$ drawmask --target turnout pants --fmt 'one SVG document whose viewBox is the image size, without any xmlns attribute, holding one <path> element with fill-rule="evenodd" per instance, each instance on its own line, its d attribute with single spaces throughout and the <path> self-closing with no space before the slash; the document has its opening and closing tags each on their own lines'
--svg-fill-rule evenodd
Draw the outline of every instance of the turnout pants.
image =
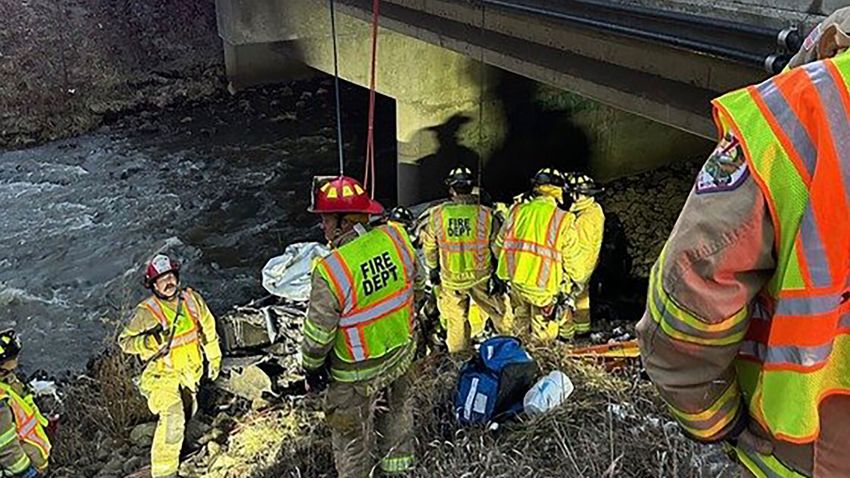
<svg viewBox="0 0 850 478">
<path fill-rule="evenodd" d="M 414 466 L 413 412 L 410 393 L 412 368 L 384 388 L 371 395 L 366 395 L 366 388 L 363 384 L 336 382 L 330 383 L 325 400 L 327 421 L 332 433 L 332 445 L 335 463 L 339 478 L 364 478 L 370 476 L 371 471 L 377 466 L 387 475 L 404 473 Z"/>
<path fill-rule="evenodd" d="M 158 420 L 153 439 L 151 454 L 151 478 L 177 477 L 186 421 L 196 412 L 195 392 L 181 385 L 177 376 L 165 375 L 158 377 L 148 385 L 148 390 L 142 390 L 147 399 L 148 406 L 152 413 L 158 416 Z"/>
<path fill-rule="evenodd" d="M 510 294 L 510 303 L 513 310 L 516 332 L 524 340 L 530 339 L 542 343 L 548 343 L 560 337 L 567 339 L 573 338 L 574 333 L 574 326 L 572 314 L 567 312 L 558 318 L 553 318 L 554 297 L 551 304 L 543 307 L 534 304 L 516 290 L 512 290 Z"/>
<path fill-rule="evenodd" d="M 451 289 L 441 285 L 437 298 L 440 314 L 444 317 L 447 331 L 447 348 L 450 353 L 457 353 L 465 350 L 470 346 L 471 328 L 469 317 L 471 301 L 480 307 L 481 312 L 491 319 L 498 333 L 505 335 L 513 335 L 513 314 L 509 306 L 508 299 L 505 295 L 488 295 L 487 290 L 487 281 L 467 289 Z"/>
<path fill-rule="evenodd" d="M 575 333 L 580 334 L 585 334 L 591 332 L 590 292 L 589 288 L 584 288 L 576 299 L 576 309 L 573 320 L 575 325 Z"/>
</svg>

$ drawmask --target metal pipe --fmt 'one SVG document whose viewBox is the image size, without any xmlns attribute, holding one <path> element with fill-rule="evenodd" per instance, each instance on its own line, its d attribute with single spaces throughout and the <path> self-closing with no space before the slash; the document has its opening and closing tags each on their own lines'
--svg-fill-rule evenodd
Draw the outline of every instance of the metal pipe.
<svg viewBox="0 0 850 478">
<path fill-rule="evenodd" d="M 762 26 L 724 20 L 679 12 L 654 9 L 637 5 L 627 5 L 607 3 L 591 0 L 570 0 L 571 3 L 629 14 L 634 14 L 664 19 L 689 24 L 746 34 L 753 36 L 763 36 L 772 39 L 776 38 L 778 30 Z"/>
<path fill-rule="evenodd" d="M 623 35 L 639 39 L 655 41 L 702 52 L 740 62 L 745 64 L 763 67 L 765 63 L 765 56 L 696 40 L 688 39 L 616 24 L 605 21 L 595 20 L 542 8 L 525 5 L 519 5 L 515 3 L 501 0 L 481 0 L 483 4 L 554 18 L 586 27 L 611 31 Z"/>
</svg>

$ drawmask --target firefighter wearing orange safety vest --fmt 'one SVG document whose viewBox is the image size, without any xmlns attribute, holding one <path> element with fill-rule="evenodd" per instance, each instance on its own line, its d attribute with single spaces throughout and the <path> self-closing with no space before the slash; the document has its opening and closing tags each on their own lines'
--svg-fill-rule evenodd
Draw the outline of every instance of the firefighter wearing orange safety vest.
<svg viewBox="0 0 850 478">
<path fill-rule="evenodd" d="M 323 231 L 333 251 L 314 268 L 309 306 L 303 330 L 302 354 L 309 392 L 319 392 L 327 386 L 325 407 L 336 467 L 340 478 L 360 478 L 369 476 L 376 465 L 386 474 L 405 473 L 414 466 L 413 413 L 410 394 L 412 365 L 416 348 L 414 337 L 414 320 L 416 307 L 422 297 L 425 278 L 407 232 L 396 222 L 370 227 L 369 219 L 382 213 L 384 208 L 370 197 L 356 180 L 342 176 L 324 183 L 316 192 L 311 212 L 321 215 Z"/>
<path fill-rule="evenodd" d="M 850 8 L 842 8 L 813 30 L 787 71 L 759 84 L 729 93 L 713 102 L 721 142 L 708 160 L 651 275 L 647 312 L 637 328 L 645 368 L 685 432 L 698 441 L 731 443 L 748 477 L 850 477 L 850 455 L 846 451 L 850 438 L 850 53 Z"/>
<path fill-rule="evenodd" d="M 0 332 L 0 476 L 23 478 L 35 478 L 43 475 L 47 469 L 51 445 L 46 432 L 48 421 L 40 412 L 28 387 L 18 379 L 14 372 L 17 367 L 21 345 L 14 331 L 8 330 Z"/>
<path fill-rule="evenodd" d="M 469 318 L 472 303 L 476 304 L 484 314 L 492 320 L 498 333 L 505 335 L 513 335 L 513 317 L 509 306 L 504 282 L 495 277 L 491 246 L 502 224 L 489 207 L 479 204 L 479 198 L 473 194 L 474 181 L 472 173 L 468 168 L 460 167 L 451 171 L 445 182 L 449 189 L 451 200 L 430 209 L 427 222 L 421 233 L 423 253 L 426 265 L 430 271 L 431 283 L 439 287 L 436 293 L 438 307 L 447 332 L 446 345 L 450 353 L 461 352 L 469 348 L 472 329 Z"/>
<path fill-rule="evenodd" d="M 520 335 L 527 335 L 541 342 L 549 342 L 560 337 L 571 338 L 574 332 L 572 313 L 568 299 L 575 286 L 570 276 L 575 262 L 572 255 L 575 251 L 576 237 L 574 225 L 574 215 L 562 209 L 564 177 L 560 171 L 552 168 L 544 168 L 537 173 L 532 181 L 534 197 L 528 201 L 518 202 L 512 206 L 494 244 L 494 254 L 498 257 L 497 274 L 499 278 L 510 283 L 510 301 L 513 311 L 516 329 Z"/>
<path fill-rule="evenodd" d="M 201 380 L 205 377 L 213 381 L 218 377 L 221 365 L 221 352 L 213 316 L 200 294 L 190 289 L 181 290 L 179 286 L 179 262 L 165 255 L 157 254 L 147 265 L 144 276 L 144 285 L 152 291 L 152 295 L 137 306 L 134 316 L 119 336 L 119 345 L 125 353 L 138 355 L 146 364 L 139 383 L 140 390 L 147 400 L 148 406 L 158 419 L 151 450 L 151 474 L 153 478 L 177 476 L 184 439 L 185 424 L 197 410 L 196 395 Z"/>
</svg>

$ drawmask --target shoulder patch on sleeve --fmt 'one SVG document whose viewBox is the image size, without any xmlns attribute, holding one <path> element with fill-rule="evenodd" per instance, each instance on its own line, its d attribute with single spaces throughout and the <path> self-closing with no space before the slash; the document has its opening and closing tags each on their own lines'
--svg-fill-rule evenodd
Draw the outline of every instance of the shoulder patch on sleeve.
<svg viewBox="0 0 850 478">
<path fill-rule="evenodd" d="M 728 133 L 713 152 L 697 176 L 696 187 L 696 194 L 703 194 L 735 190 L 749 177 L 749 169 L 740 142 L 734 135 Z"/>
</svg>

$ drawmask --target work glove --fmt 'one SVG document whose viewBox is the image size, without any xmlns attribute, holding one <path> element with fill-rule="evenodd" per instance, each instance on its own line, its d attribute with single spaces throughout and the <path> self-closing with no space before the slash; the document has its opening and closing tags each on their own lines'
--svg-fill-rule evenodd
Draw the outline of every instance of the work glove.
<svg viewBox="0 0 850 478">
<path fill-rule="evenodd" d="M 439 268 L 435 268 L 430 270 L 429 275 L 429 279 L 432 285 L 436 286 L 441 284 L 440 270 Z"/>
<path fill-rule="evenodd" d="M 30 466 L 30 467 L 20 474 L 16 476 L 19 478 L 37 478 L 41 476 L 41 475 L 36 468 L 31 465 Z"/>
<path fill-rule="evenodd" d="M 208 360 L 207 374 L 207 378 L 211 381 L 215 381 L 219 377 L 221 369 L 221 359 L 220 357 L 216 359 Z"/>
<path fill-rule="evenodd" d="M 492 296 L 497 295 L 503 295 L 507 293 L 508 289 L 507 283 L 498 277 L 494 273 L 490 278 L 488 284 L 488 295 Z"/>
<path fill-rule="evenodd" d="M 325 390 L 329 383 L 329 377 L 325 367 L 322 367 L 316 370 L 308 370 L 306 373 L 306 384 L 307 392 L 313 394 L 318 394 Z"/>
</svg>

